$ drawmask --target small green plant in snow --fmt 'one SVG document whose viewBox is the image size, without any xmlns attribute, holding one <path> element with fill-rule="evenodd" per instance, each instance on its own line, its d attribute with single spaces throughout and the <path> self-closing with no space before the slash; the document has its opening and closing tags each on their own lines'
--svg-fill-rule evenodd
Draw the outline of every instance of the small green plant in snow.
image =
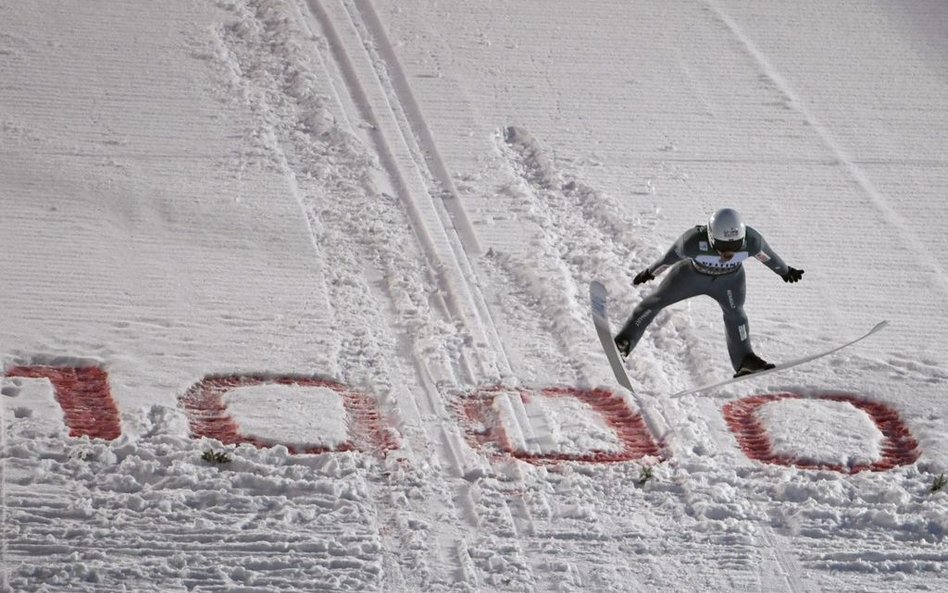
<svg viewBox="0 0 948 593">
<path fill-rule="evenodd" d="M 648 482 L 654 477 L 653 470 L 652 466 L 645 466 L 641 468 L 638 481 L 638 486 L 644 486 Z"/>
<path fill-rule="evenodd" d="M 940 491 L 944 489 L 948 484 L 948 479 L 946 479 L 945 474 L 941 474 L 935 479 L 933 484 L 930 489 L 930 493 L 935 493 Z"/>
<path fill-rule="evenodd" d="M 209 449 L 204 451 L 201 459 L 207 462 L 218 464 L 226 464 L 232 461 L 231 457 L 226 453 L 222 451 L 216 451 Z"/>
</svg>

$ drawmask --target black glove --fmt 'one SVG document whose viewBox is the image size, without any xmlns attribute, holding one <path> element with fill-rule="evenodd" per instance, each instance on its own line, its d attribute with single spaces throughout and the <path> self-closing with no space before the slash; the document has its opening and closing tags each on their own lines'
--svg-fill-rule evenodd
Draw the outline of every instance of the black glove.
<svg viewBox="0 0 948 593">
<path fill-rule="evenodd" d="M 639 285 L 645 283 L 654 279 L 656 277 L 648 270 L 650 269 L 646 269 L 636 275 L 633 280 L 633 285 Z"/>
<path fill-rule="evenodd" d="M 787 273 L 782 275 L 783 281 L 790 283 L 794 283 L 802 279 L 803 273 L 804 275 L 804 270 L 800 270 L 790 267 L 789 267 Z"/>
</svg>

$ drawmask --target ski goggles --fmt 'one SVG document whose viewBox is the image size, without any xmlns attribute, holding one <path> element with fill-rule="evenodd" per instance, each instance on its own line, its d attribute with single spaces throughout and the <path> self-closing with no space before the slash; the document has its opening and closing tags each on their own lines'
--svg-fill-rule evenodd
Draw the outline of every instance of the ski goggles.
<svg viewBox="0 0 948 593">
<path fill-rule="evenodd" d="M 711 243 L 712 248 L 719 253 L 733 253 L 738 251 L 744 246 L 744 239 L 732 240 L 733 241 L 719 240 L 713 240 L 712 238 Z"/>
</svg>

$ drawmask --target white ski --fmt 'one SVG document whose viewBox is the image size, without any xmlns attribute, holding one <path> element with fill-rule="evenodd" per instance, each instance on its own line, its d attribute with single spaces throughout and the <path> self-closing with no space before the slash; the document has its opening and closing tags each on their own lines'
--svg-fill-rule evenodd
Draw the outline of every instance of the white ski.
<svg viewBox="0 0 948 593">
<path fill-rule="evenodd" d="M 590 286 L 590 294 L 593 319 L 596 331 L 616 379 L 619 384 L 634 393 L 632 386 L 615 345 L 611 331 L 607 310 L 607 301 L 608 295 L 607 290 L 603 284 L 597 281 L 593 281 Z"/>
<path fill-rule="evenodd" d="M 683 391 L 676 393 L 671 397 L 679 397 L 705 391 L 709 391 L 727 385 L 739 382 L 748 379 L 755 378 L 784 370 L 830 355 L 836 352 L 861 341 L 881 330 L 888 325 L 888 321 L 882 321 L 865 334 L 851 341 L 831 349 L 791 361 L 776 365 L 774 368 L 745 375 Z"/>
</svg>

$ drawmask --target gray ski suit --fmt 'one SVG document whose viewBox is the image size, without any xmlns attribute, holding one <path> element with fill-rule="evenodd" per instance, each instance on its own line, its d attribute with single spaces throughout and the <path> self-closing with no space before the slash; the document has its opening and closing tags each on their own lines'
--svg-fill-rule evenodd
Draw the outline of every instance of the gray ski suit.
<svg viewBox="0 0 948 593">
<path fill-rule="evenodd" d="M 753 352 L 747 318 L 743 308 L 746 294 L 745 274 L 742 263 L 752 256 L 783 277 L 790 269 L 756 230 L 747 226 L 743 248 L 726 261 L 711 247 L 706 226 L 697 226 L 684 233 L 660 260 L 649 266 L 648 271 L 654 276 L 668 272 L 661 284 L 637 306 L 617 337 L 630 340 L 630 350 L 634 348 L 655 316 L 667 306 L 698 295 L 706 295 L 716 300 L 723 310 L 728 350 L 733 368 L 738 371 L 746 355 Z"/>
</svg>

